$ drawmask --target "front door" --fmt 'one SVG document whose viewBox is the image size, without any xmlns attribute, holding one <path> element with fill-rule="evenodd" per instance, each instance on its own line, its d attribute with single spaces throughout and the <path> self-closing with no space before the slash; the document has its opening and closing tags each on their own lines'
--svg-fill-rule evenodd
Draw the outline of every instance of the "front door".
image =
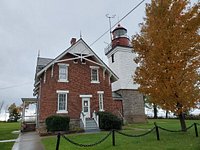
<svg viewBox="0 0 200 150">
<path fill-rule="evenodd" d="M 83 99 L 82 97 L 82 111 L 86 117 L 86 118 L 90 118 L 90 98 L 88 98 L 84 97 Z"/>
</svg>

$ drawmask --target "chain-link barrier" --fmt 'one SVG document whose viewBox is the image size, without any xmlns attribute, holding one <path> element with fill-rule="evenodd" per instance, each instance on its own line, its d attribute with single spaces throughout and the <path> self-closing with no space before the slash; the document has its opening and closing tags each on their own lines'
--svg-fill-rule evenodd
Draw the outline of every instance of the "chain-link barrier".
<svg viewBox="0 0 200 150">
<path fill-rule="evenodd" d="M 147 132 L 146 132 L 142 134 L 136 135 L 132 135 L 118 131 L 119 130 L 115 130 L 116 132 L 122 135 L 129 137 L 139 137 L 144 136 L 154 131 L 155 129 L 155 127 L 153 128 Z"/>
<path fill-rule="evenodd" d="M 70 139 L 63 134 L 61 135 L 64 139 L 73 144 L 80 147 L 90 147 L 95 146 L 103 142 L 104 141 L 111 135 L 112 131 L 110 131 L 105 137 L 98 141 L 94 143 L 90 144 L 81 144 L 74 141 Z"/>
</svg>

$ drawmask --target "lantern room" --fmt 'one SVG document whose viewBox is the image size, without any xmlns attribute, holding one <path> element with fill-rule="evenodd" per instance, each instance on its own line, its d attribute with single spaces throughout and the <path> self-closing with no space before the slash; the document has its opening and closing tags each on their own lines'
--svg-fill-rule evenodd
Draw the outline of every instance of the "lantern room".
<svg viewBox="0 0 200 150">
<path fill-rule="evenodd" d="M 127 35 L 127 29 L 126 29 L 119 24 L 118 25 L 112 32 L 113 37 L 112 42 L 112 48 L 116 47 L 117 46 L 121 46 L 130 47 L 130 41 L 128 36 Z"/>
</svg>

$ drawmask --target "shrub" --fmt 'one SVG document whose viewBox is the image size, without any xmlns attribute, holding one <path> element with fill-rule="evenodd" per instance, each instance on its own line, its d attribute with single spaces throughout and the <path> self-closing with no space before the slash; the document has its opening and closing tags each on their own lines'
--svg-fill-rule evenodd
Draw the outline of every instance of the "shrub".
<svg viewBox="0 0 200 150">
<path fill-rule="evenodd" d="M 200 115 L 194 115 L 190 114 L 192 115 L 185 115 L 185 119 L 188 120 L 200 120 Z"/>
<path fill-rule="evenodd" d="M 70 118 L 66 116 L 65 117 L 63 116 L 58 116 L 54 115 L 52 116 L 48 116 L 50 117 L 46 118 L 46 121 L 47 131 L 67 131 L 69 130 L 69 126 Z"/>
<path fill-rule="evenodd" d="M 122 127 L 122 120 L 120 119 L 116 116 L 109 112 L 100 112 L 96 113 L 99 115 L 99 125 L 100 129 L 108 130 L 115 129 L 120 130 Z"/>
</svg>

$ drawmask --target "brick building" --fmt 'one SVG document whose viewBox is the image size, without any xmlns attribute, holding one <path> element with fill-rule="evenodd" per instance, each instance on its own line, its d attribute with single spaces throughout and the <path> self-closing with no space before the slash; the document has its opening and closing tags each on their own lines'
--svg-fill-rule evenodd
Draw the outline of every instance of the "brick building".
<svg viewBox="0 0 200 150">
<path fill-rule="evenodd" d="M 44 125 L 45 119 L 49 116 L 57 114 L 58 115 L 66 115 L 70 117 L 70 122 L 75 125 L 84 127 L 85 129 L 87 126 L 87 118 L 93 118 L 98 127 L 97 119 L 94 112 L 101 111 L 109 111 L 114 113 L 118 115 L 122 115 L 122 103 L 121 99 L 117 94 L 113 95 L 112 93 L 111 84 L 112 83 L 118 80 L 118 78 L 115 74 L 94 52 L 81 38 L 76 42 L 76 38 L 72 38 L 70 47 L 57 57 L 54 59 L 44 58 L 38 57 L 36 69 L 34 94 L 38 99 L 38 110 L 37 127 L 41 129 Z"/>
<path fill-rule="evenodd" d="M 94 112 L 101 111 L 109 111 L 123 118 L 125 122 L 131 123 L 140 122 L 145 122 L 146 120 L 144 109 L 144 105 L 143 94 L 139 93 L 138 89 L 138 85 L 133 83 L 133 78 L 135 70 L 137 66 L 133 60 L 136 55 L 132 51 L 132 47 L 128 36 L 127 35 L 127 30 L 119 24 L 112 32 L 113 37 L 110 45 L 105 50 L 105 55 L 108 57 L 109 67 L 104 63 L 84 41 L 80 39 L 76 42 L 76 38 L 72 38 L 70 47 L 57 57 L 54 59 L 44 58 L 38 57 L 36 70 L 35 81 L 34 95 L 37 96 L 38 102 L 38 115 L 36 124 L 38 128 L 42 128 L 47 117 L 51 115 L 66 115 L 70 117 L 71 124 L 83 127 L 85 129 L 89 128 L 89 123 L 90 125 L 92 120 L 98 129 L 98 118 Z"/>
</svg>

